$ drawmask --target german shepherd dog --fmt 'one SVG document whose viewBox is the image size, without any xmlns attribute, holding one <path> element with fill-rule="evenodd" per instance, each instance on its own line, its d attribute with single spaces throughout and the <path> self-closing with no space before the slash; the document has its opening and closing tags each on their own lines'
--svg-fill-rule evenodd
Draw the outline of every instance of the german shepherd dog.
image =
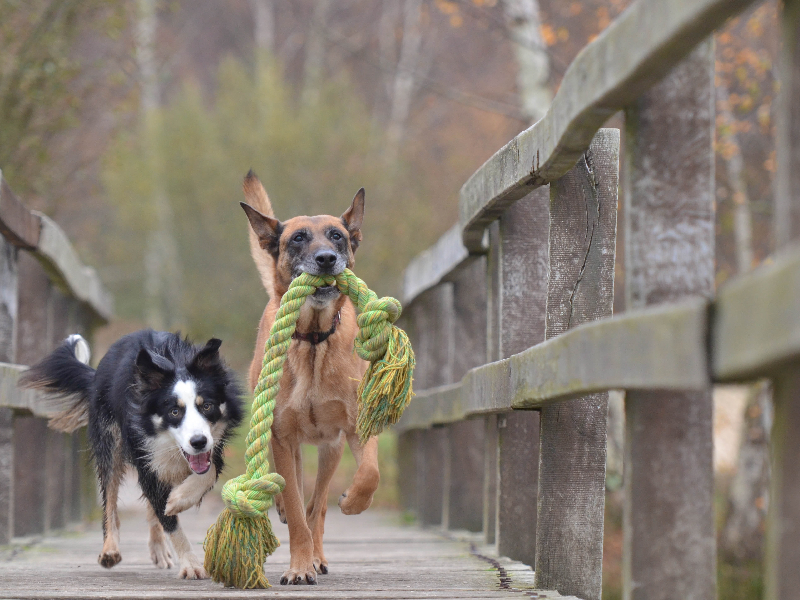
<svg viewBox="0 0 800 600">
<path fill-rule="evenodd" d="M 52 353 L 25 373 L 19 385 L 49 392 L 61 411 L 49 421 L 50 428 L 70 432 L 87 424 L 91 448 L 102 493 L 104 543 L 97 562 L 109 569 L 122 561 L 119 546 L 118 491 L 127 463 L 135 467 L 147 506 L 147 518 L 150 526 L 149 549 L 153 563 L 160 568 L 171 568 L 173 564 L 167 533 L 177 554 L 180 578 L 205 579 L 208 575 L 179 524 L 177 514 L 198 504 L 215 483 L 223 467 L 223 449 L 230 435 L 242 419 L 241 394 L 234 375 L 224 364 L 219 355 L 220 339 L 211 339 L 201 348 L 172 333 L 144 330 L 123 337 L 112 345 L 95 370 L 89 366 L 89 346 L 80 335 L 71 335 Z"/>
<path fill-rule="evenodd" d="M 339 506 L 344 514 L 357 514 L 369 508 L 378 485 L 377 438 L 372 438 L 362 445 L 356 432 L 357 388 L 368 364 L 354 353 L 354 341 L 357 333 L 356 312 L 352 302 L 333 285 L 319 288 L 303 305 L 289 350 L 276 402 L 272 427 L 272 450 L 276 471 L 286 479 L 286 487 L 276 501 L 279 518 L 289 526 L 290 566 L 281 576 L 281 584 L 316 584 L 316 575 L 328 573 L 328 563 L 323 550 L 323 536 L 329 484 L 342 455 L 346 439 L 359 467 L 352 483 L 339 499 Z M 364 210 L 364 189 L 359 190 L 349 207 L 340 218 L 328 215 L 298 216 L 282 222 L 275 218 L 266 190 L 251 170 L 244 179 L 243 188 L 246 203 L 241 203 L 251 225 L 249 234 L 251 253 L 270 298 L 260 321 L 254 358 L 249 373 L 250 388 L 255 388 L 260 373 L 266 342 L 282 297 L 295 277 L 304 272 L 316 275 L 336 275 L 353 266 L 355 253 L 362 238 L 361 229 Z M 315 487 L 308 504 L 304 506 L 301 452 L 302 442 L 318 446 L 319 463 Z"/>
</svg>

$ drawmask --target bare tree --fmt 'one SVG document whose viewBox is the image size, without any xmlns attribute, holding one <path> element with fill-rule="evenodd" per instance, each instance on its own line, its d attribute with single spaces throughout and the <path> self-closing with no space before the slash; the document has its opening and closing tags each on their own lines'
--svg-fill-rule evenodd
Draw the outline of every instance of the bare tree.
<svg viewBox="0 0 800 600">
<path fill-rule="evenodd" d="M 520 97 L 524 114 L 534 123 L 543 117 L 552 99 L 552 93 L 548 84 L 550 60 L 541 35 L 541 24 L 538 0 L 504 0 L 503 6 L 508 28 L 515 43 L 515 50 L 519 68 L 517 78 Z"/>
<path fill-rule="evenodd" d="M 305 45 L 306 53 L 304 67 L 304 76 L 302 96 L 303 103 L 309 105 L 315 104 L 319 97 L 319 91 L 325 72 L 325 62 L 326 42 L 325 33 L 331 5 L 330 0 L 315 0 L 311 20 L 309 26 Z"/>
<path fill-rule="evenodd" d="M 275 15 L 274 0 L 250 0 L 250 3 L 254 19 L 254 36 L 257 49 L 261 51 L 274 51 L 275 39 Z"/>
<path fill-rule="evenodd" d="M 158 81 L 158 71 L 154 52 L 157 26 L 156 0 L 139 0 L 139 16 L 137 26 L 136 53 L 141 85 L 141 99 L 140 103 L 141 121 L 148 150 L 149 164 L 149 175 L 153 183 L 151 210 L 155 220 L 145 243 L 145 262 L 146 321 L 151 328 L 158 329 L 169 328 L 180 321 L 181 270 L 179 264 L 177 247 L 173 235 L 173 217 L 170 203 L 159 177 L 162 159 L 159 149 L 158 109 L 160 104 L 160 93 Z"/>
</svg>

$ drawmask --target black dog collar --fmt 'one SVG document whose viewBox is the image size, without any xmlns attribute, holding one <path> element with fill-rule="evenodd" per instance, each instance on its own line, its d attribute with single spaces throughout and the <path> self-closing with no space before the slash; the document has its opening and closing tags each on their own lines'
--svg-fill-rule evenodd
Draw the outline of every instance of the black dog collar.
<svg viewBox="0 0 800 600">
<path fill-rule="evenodd" d="M 315 332 L 301 333 L 296 330 L 291 337 L 300 341 L 306 341 L 314 345 L 318 344 L 324 341 L 335 332 L 337 326 L 340 322 L 340 311 L 338 311 L 334 318 L 331 328 L 325 332 L 321 332 L 317 331 Z"/>
</svg>

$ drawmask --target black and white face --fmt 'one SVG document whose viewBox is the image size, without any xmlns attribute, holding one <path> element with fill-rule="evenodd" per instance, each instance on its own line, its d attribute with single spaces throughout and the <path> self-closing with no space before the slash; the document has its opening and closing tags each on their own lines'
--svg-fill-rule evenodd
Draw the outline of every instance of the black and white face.
<svg viewBox="0 0 800 600">
<path fill-rule="evenodd" d="M 214 447 L 221 441 L 229 429 L 237 424 L 241 419 L 238 397 L 228 397 L 230 388 L 225 371 L 216 352 L 219 341 L 215 341 L 204 349 L 184 368 L 176 369 L 175 364 L 167 358 L 143 349 L 137 361 L 142 379 L 142 390 L 147 400 L 143 410 L 142 427 L 147 437 L 152 465 L 159 471 L 171 471 L 175 466 L 173 459 L 181 455 L 193 473 L 204 474 L 212 467 Z"/>
</svg>

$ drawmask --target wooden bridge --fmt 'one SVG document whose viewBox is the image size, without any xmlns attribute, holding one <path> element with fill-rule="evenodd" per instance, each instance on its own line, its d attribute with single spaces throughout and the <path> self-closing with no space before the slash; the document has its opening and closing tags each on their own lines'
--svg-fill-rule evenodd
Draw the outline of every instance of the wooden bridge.
<svg viewBox="0 0 800 600">
<path fill-rule="evenodd" d="M 773 381 L 775 416 L 765 576 L 768 599 L 800 598 L 800 470 L 800 326 L 800 0 L 785 0 L 781 98 L 779 106 L 775 232 L 778 250 L 770 264 L 714 290 L 714 29 L 755 2 L 748 0 L 638 0 L 574 59 L 546 116 L 502 148 L 466 182 L 461 192 L 459 223 L 408 266 L 404 280 L 405 322 L 418 353 L 417 395 L 398 426 L 401 501 L 431 531 L 401 530 L 371 516 L 346 532 L 354 546 L 378 532 L 398 548 L 397 570 L 415 572 L 402 536 L 445 549 L 422 562 L 454 565 L 436 577 L 464 578 L 472 588 L 429 589 L 426 577 L 405 579 L 402 589 L 390 567 L 359 576 L 363 584 L 314 590 L 269 590 L 268 595 L 339 597 L 492 597 L 502 593 L 503 555 L 534 568 L 533 582 L 518 574 L 514 589 L 535 598 L 559 594 L 590 600 L 601 597 L 607 391 L 625 390 L 625 441 L 623 589 L 625 598 L 716 598 L 716 548 L 713 515 L 712 384 L 769 378 Z M 29 364 L 69 331 L 84 331 L 109 315 L 109 306 L 94 275 L 79 265 L 60 231 L 45 216 L 27 214 L 4 184 L 0 198 L 0 228 L 4 237 L 0 276 L 3 282 L 0 358 L 11 363 Z M 16 536 L 46 533 L 85 515 L 91 483 L 77 453 L 78 444 L 44 430 L 36 397 L 14 389 L 17 366 L 5 365 L 0 376 L 0 544 Z M 612 317 L 617 231 L 624 237 L 626 313 Z M 620 148 L 624 149 L 624 223 L 617 223 Z M 71 565 L 69 543 L 57 543 L 52 564 Z M 216 593 L 173 586 L 164 595 L 202 597 Z M 369 563 L 375 548 L 365 543 L 348 561 Z M 600 128 L 618 111 L 624 111 L 623 131 Z M 0 590 L 10 570 L 0 568 Z M 483 568 L 493 577 L 472 577 Z"/>
</svg>

